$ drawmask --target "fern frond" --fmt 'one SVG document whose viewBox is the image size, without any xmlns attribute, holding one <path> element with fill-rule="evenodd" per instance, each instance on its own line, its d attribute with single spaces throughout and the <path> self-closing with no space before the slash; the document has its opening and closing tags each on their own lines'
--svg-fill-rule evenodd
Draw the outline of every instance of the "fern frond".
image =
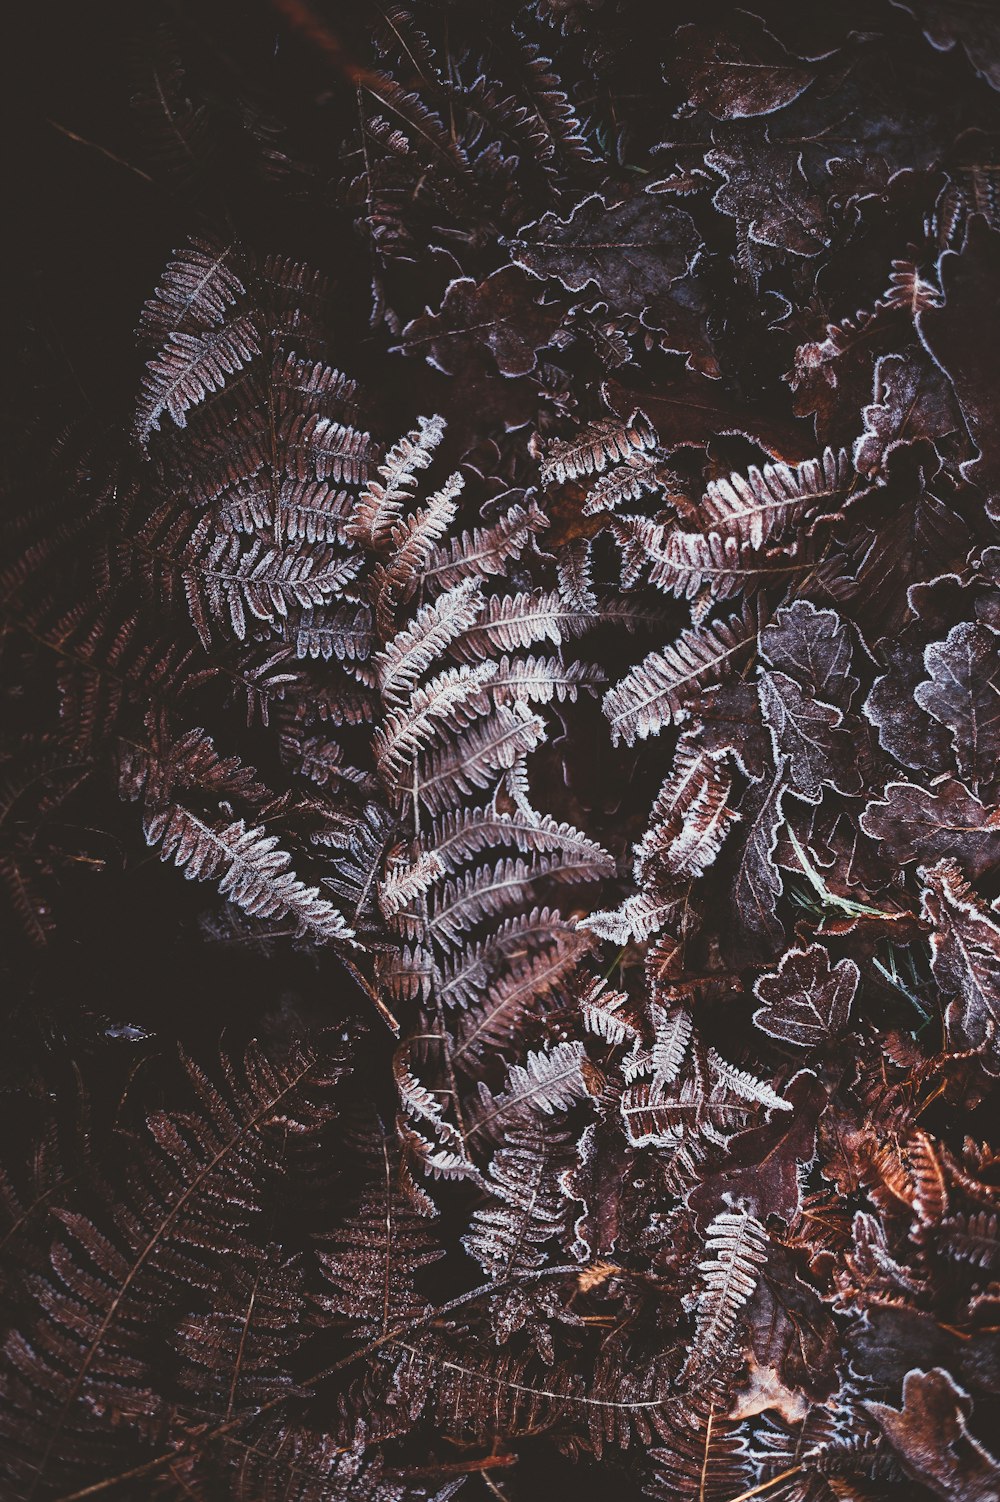
<svg viewBox="0 0 1000 1502">
<path fill-rule="evenodd" d="M 682 531 L 665 523 L 653 523 L 644 518 L 615 520 L 613 528 L 626 549 L 626 579 L 634 579 L 643 566 L 649 566 L 650 583 L 677 598 L 716 600 L 728 598 L 748 587 L 770 580 L 790 580 L 814 567 L 808 548 L 800 544 L 794 551 L 778 547 L 757 552 L 736 536 L 715 531 L 707 533 Z"/>
<path fill-rule="evenodd" d="M 724 1210 L 714 1217 L 709 1228 L 705 1244 L 705 1256 L 700 1265 L 702 1285 L 698 1298 L 696 1331 L 682 1376 L 689 1381 L 731 1354 L 731 1348 L 741 1310 L 746 1305 L 756 1288 L 761 1268 L 767 1262 L 769 1239 L 764 1226 L 746 1210 Z"/>
<path fill-rule="evenodd" d="M 750 1107 L 737 1099 L 706 1094 L 704 1082 L 695 1074 L 669 1084 L 653 1079 L 642 1079 L 628 1085 L 621 1095 L 620 1110 L 629 1142 L 636 1147 L 655 1146 L 675 1153 L 686 1146 L 694 1155 L 692 1162 L 700 1161 L 709 1145 L 722 1145 L 733 1134 L 745 1126 L 750 1116 Z"/>
<path fill-rule="evenodd" d="M 273 1397 L 293 1392 L 292 1359 L 299 1340 L 294 1324 L 302 1300 L 294 1270 L 280 1264 L 263 1224 L 278 1185 L 298 1181 L 303 1166 L 297 1146 L 317 1137 L 336 1112 L 328 1078 L 313 1052 L 292 1048 L 278 1064 L 253 1044 L 241 1063 L 226 1058 L 216 1080 L 187 1060 L 184 1105 L 155 1110 L 128 1145 L 127 1172 L 117 1174 L 113 1198 L 93 1185 L 71 1205 L 55 1206 L 45 1273 L 32 1279 L 21 1325 L 9 1335 L 5 1350 L 2 1413 L 7 1434 L 16 1420 L 20 1443 L 5 1447 L 4 1475 L 19 1495 L 59 1495 L 109 1475 L 116 1464 L 149 1461 L 162 1425 L 203 1426 L 206 1408 L 228 1418 L 253 1418 L 260 1409 L 259 1382 Z M 169 1404 L 158 1396 L 164 1351 L 171 1348 L 174 1396 Z M 293 1319 L 283 1332 L 269 1322 L 284 1309 Z M 254 1268 L 262 1323 L 255 1321 Z"/>
<path fill-rule="evenodd" d="M 520 703 L 508 708 L 500 704 L 494 712 L 451 739 L 450 744 L 434 750 L 420 762 L 416 789 L 419 800 L 431 813 L 439 813 L 460 803 L 463 797 L 488 788 L 501 773 L 514 767 L 518 760 L 537 748 L 545 739 L 545 722 Z"/>
<path fill-rule="evenodd" d="M 448 731 L 463 728 L 488 711 L 490 705 L 483 689 L 497 673 L 495 663 L 484 663 L 475 668 L 461 667 L 443 672 L 426 685 L 415 690 L 403 708 L 390 712 L 375 734 L 374 746 L 379 765 L 388 780 L 398 784 L 421 751 L 444 730 L 443 721 L 448 720 Z"/>
<path fill-rule="evenodd" d="M 579 933 L 558 911 L 547 908 L 531 908 L 527 913 L 509 918 L 493 929 L 486 939 L 466 944 L 461 950 L 444 956 L 434 975 L 434 994 L 448 1007 L 473 1008 L 488 991 L 491 977 L 504 974 L 512 964 L 516 965 L 529 955 L 555 947 L 573 950 L 575 960 L 590 947 L 587 936 Z"/>
<path fill-rule="evenodd" d="M 343 604 L 331 611 L 323 607 L 305 607 L 295 621 L 287 623 L 286 630 L 294 641 L 296 656 L 301 659 L 306 658 L 345 661 L 364 661 L 369 657 L 374 639 L 371 612 L 367 605 Z"/>
<path fill-rule="evenodd" d="M 406 507 L 411 504 L 418 472 L 429 466 L 444 435 L 445 421 L 437 416 L 418 418 L 418 426 L 406 434 L 391 448 L 377 467 L 381 480 L 369 480 L 359 497 L 356 509 L 349 526 L 349 535 L 363 546 L 380 553 L 388 546 L 392 529 L 399 523 Z"/>
<path fill-rule="evenodd" d="M 490 684 L 490 692 L 495 701 L 513 703 L 520 701 L 527 703 L 576 702 L 580 689 L 596 693 L 605 685 L 606 677 L 602 669 L 593 664 L 576 660 L 567 662 L 555 657 L 544 658 L 528 656 L 524 657 L 503 657 L 497 661 L 495 675 Z"/>
<path fill-rule="evenodd" d="M 484 609 L 478 620 L 464 631 L 454 645 L 453 651 L 460 661 L 479 661 L 498 652 L 510 653 L 548 639 L 555 646 L 590 629 L 597 621 L 596 613 L 567 606 L 558 593 L 539 590 L 504 596 L 495 596 L 486 601 Z"/>
<path fill-rule="evenodd" d="M 585 127 L 577 114 L 557 73 L 552 59 L 544 55 L 535 44 L 519 37 L 520 48 L 525 62 L 525 86 L 536 108 L 536 117 L 543 121 L 554 152 L 564 155 L 580 167 L 594 167 L 599 165 L 601 159 L 593 152 L 586 139 Z"/>
<path fill-rule="evenodd" d="M 601 938 L 622 946 L 634 941 L 641 942 L 660 930 L 668 923 L 676 907 L 675 898 L 663 898 L 651 893 L 640 892 L 629 897 L 615 910 L 599 911 L 588 914 L 581 922 L 581 927 L 588 929 Z"/>
<path fill-rule="evenodd" d="M 727 805 L 732 788 L 732 779 L 728 774 L 717 770 L 716 775 L 702 780 L 688 809 L 683 827 L 675 836 L 664 853 L 665 864 L 672 875 L 691 878 L 703 875 L 716 860 L 727 834 L 741 816 Z"/>
<path fill-rule="evenodd" d="M 703 531 L 730 534 L 756 551 L 800 525 L 808 513 L 814 512 L 849 488 L 853 470 L 847 451 L 827 448 L 819 459 L 809 460 L 795 467 L 784 464 L 767 464 L 761 469 L 750 467 L 746 479 L 736 473 L 708 485 L 697 511 L 697 522 Z"/>
<path fill-rule="evenodd" d="M 524 854 L 560 851 L 568 861 L 577 861 L 590 867 L 601 867 L 606 874 L 614 873 L 615 861 L 599 844 L 568 824 L 544 814 L 529 818 L 522 814 L 498 813 L 490 807 L 454 811 L 445 815 L 434 825 L 434 852 L 450 870 L 483 851 L 502 844 L 514 846 Z"/>
<path fill-rule="evenodd" d="M 727 807 L 733 780 L 721 763 L 682 741 L 677 748 L 674 765 L 658 794 L 651 811 L 649 827 L 635 849 L 636 881 L 654 880 L 664 872 L 673 877 L 701 875 L 714 862 L 733 823 L 738 821 L 739 815 Z"/>
<path fill-rule="evenodd" d="M 410 863 L 401 863 L 389 869 L 379 885 L 378 900 L 384 916 L 390 920 L 402 914 L 432 887 L 445 874 L 446 868 L 436 850 L 423 853 Z"/>
<path fill-rule="evenodd" d="M 674 1081 L 680 1073 L 692 1037 L 693 1023 L 690 1011 L 683 1007 L 665 1008 L 654 1002 L 649 1010 L 654 1027 L 654 1041 L 651 1054 L 654 1084 L 667 1085 Z"/>
<path fill-rule="evenodd" d="M 459 1026 L 453 1057 L 458 1066 L 473 1073 L 483 1057 L 492 1051 L 509 1046 L 526 1017 L 536 1013 L 540 1004 L 572 974 L 588 944 L 579 936 L 562 935 L 554 945 L 539 954 L 511 962 L 488 986 L 477 1007 L 471 1007 L 464 1013 Z"/>
<path fill-rule="evenodd" d="M 528 1052 L 524 1065 L 514 1064 L 510 1066 L 506 1085 L 502 1096 L 508 1107 L 518 1111 L 527 1106 L 546 1115 L 568 1110 L 576 1103 L 596 1094 L 599 1088 L 599 1072 L 588 1062 L 582 1042 L 559 1042 L 544 1050 Z"/>
<path fill-rule="evenodd" d="M 289 406 L 289 398 L 293 398 L 295 410 L 309 414 L 313 413 L 339 419 L 343 423 L 354 424 L 360 416 L 359 384 L 339 370 L 319 360 L 304 359 L 294 352 L 287 352 L 278 364 L 272 376 L 272 382 L 276 391 L 281 393 L 282 405 Z"/>
<path fill-rule="evenodd" d="M 573 612 L 591 612 L 596 609 L 597 601 L 593 577 L 593 557 L 591 540 L 587 538 L 576 538 L 564 544 L 557 557 L 557 570 L 560 596 Z"/>
<path fill-rule="evenodd" d="M 659 733 L 664 726 L 684 720 L 703 687 L 726 676 L 755 646 L 759 621 L 752 609 L 746 608 L 741 614 L 688 629 L 664 650 L 650 654 L 604 696 L 604 710 L 615 744 L 622 740 L 629 744 Z"/>
<path fill-rule="evenodd" d="M 431 593 L 450 588 L 467 578 L 484 578 L 502 575 L 510 562 L 517 560 L 535 536 L 549 525 L 548 519 L 534 501 L 530 500 L 526 506 L 516 502 L 491 528 L 478 528 L 453 536 L 433 549 L 425 561 L 422 577 L 425 586 Z"/>
<path fill-rule="evenodd" d="M 649 451 L 657 446 L 656 434 L 645 414 L 636 409 L 627 421 L 612 417 L 602 418 L 585 426 L 570 440 L 556 440 L 549 445 L 541 464 L 541 477 L 544 483 L 563 483 L 588 475 L 602 472 L 608 464 L 627 459 L 637 451 Z"/>
<path fill-rule="evenodd" d="M 372 573 L 372 589 L 377 627 L 382 638 L 387 638 L 395 631 L 397 609 L 412 593 L 423 575 L 426 563 L 434 546 L 449 528 L 457 515 L 457 497 L 465 485 L 463 476 L 456 471 L 422 508 L 390 527 L 389 546 L 384 563 L 379 561 Z"/>
<path fill-rule="evenodd" d="M 156 24 L 140 37 L 136 50 L 134 83 L 135 89 L 130 102 L 141 123 L 141 132 L 148 141 L 151 156 L 158 171 L 167 174 L 186 188 L 197 184 L 212 161 L 218 148 L 217 124 L 204 102 L 193 96 L 172 28 L 166 24 Z M 214 245 L 194 240 L 193 245 L 205 243 L 208 250 L 215 250 Z"/>
<path fill-rule="evenodd" d="M 346 539 L 346 522 L 352 502 L 348 492 L 335 489 L 322 481 L 312 479 L 292 480 L 284 478 L 275 486 L 273 479 L 261 469 L 251 476 L 242 478 L 220 490 L 213 498 L 220 528 L 251 535 L 263 529 L 282 541 L 333 542 L 343 543 Z"/>
<path fill-rule="evenodd" d="M 518 858 L 505 857 L 490 865 L 483 865 L 445 883 L 432 907 L 428 920 L 428 930 L 440 943 L 454 947 L 466 932 L 488 917 L 495 917 L 505 909 L 526 899 L 536 881 L 557 871 L 579 870 L 581 879 L 588 868 L 587 861 L 581 860 L 578 868 L 574 863 L 561 861 L 557 855 L 546 855 L 531 863 Z"/>
<path fill-rule="evenodd" d="M 321 1238 L 317 1261 L 326 1285 L 317 1305 L 329 1314 L 350 1320 L 358 1335 L 383 1335 L 391 1328 L 426 1316 L 430 1307 L 416 1290 L 414 1274 L 444 1255 L 425 1221 L 410 1208 L 398 1185 L 398 1148 L 377 1132 L 362 1144 L 359 1167 L 368 1170 L 361 1179 L 366 1188 L 336 1228 Z"/>
<path fill-rule="evenodd" d="M 468 192 L 474 192 L 474 182 L 467 155 L 439 116 L 427 106 L 416 92 L 404 88 L 387 74 L 368 70 L 365 75 L 364 88 L 401 122 L 413 146 L 426 156 L 430 152 L 432 161 L 436 162 Z"/>
<path fill-rule="evenodd" d="M 346 525 L 351 506 L 351 497 L 347 491 L 333 488 L 322 481 L 303 480 L 283 483 L 278 489 L 277 504 L 278 514 L 277 527 L 280 537 L 287 542 L 346 542 Z"/>
<path fill-rule="evenodd" d="M 272 341 L 283 351 L 291 342 L 297 354 L 314 351 L 322 352 L 326 345 L 328 304 L 331 296 L 330 278 L 316 266 L 273 252 L 263 258 L 256 269 L 255 284 L 264 306 L 268 332 Z"/>
<path fill-rule="evenodd" d="M 625 1044 L 637 1044 L 639 1040 L 639 1030 L 631 1013 L 629 999 L 626 993 L 608 990 L 604 981 L 597 981 L 580 1003 L 584 1025 L 588 1032 L 615 1047 Z"/>
<path fill-rule="evenodd" d="M 940 1243 L 952 1259 L 993 1274 L 1000 1266 L 1000 1217 L 984 1210 L 968 1214 L 959 1212 L 940 1221 L 939 1236 Z"/>
<path fill-rule="evenodd" d="M 432 604 L 420 608 L 410 624 L 397 633 L 375 659 L 381 693 L 389 705 L 398 705 L 412 693 L 417 681 L 440 655 L 477 620 L 484 602 L 473 581 L 465 581 L 439 596 Z"/>
<path fill-rule="evenodd" d="M 678 1415 L 663 1443 L 648 1452 L 655 1466 L 655 1495 L 678 1502 L 729 1502 L 752 1488 L 754 1473 L 750 1464 L 744 1425 L 716 1412 L 710 1401 L 697 1402 L 693 1393 L 690 1410 Z M 786 1501 L 795 1493 L 786 1493 Z"/>
<path fill-rule="evenodd" d="M 925 309 L 939 307 L 943 301 L 941 290 L 937 285 L 925 279 L 912 261 L 894 258 L 887 289 L 880 301 L 886 308 L 903 310 L 914 318 Z"/>
<path fill-rule="evenodd" d="M 301 481 L 312 480 L 330 482 L 336 485 L 356 485 L 366 479 L 372 453 L 372 442 L 369 434 L 316 411 L 293 410 L 282 418 L 277 434 L 282 469 L 290 479 Z M 351 520 L 347 520 L 344 530 L 350 536 Z"/>
<path fill-rule="evenodd" d="M 792 1103 L 779 1095 L 768 1085 L 747 1072 L 740 1070 L 721 1057 L 713 1048 L 708 1050 L 709 1062 L 716 1077 L 733 1095 L 768 1110 L 789 1111 L 793 1109 Z"/>
<path fill-rule="evenodd" d="M 293 917 L 299 933 L 309 933 L 320 941 L 350 942 L 355 936 L 341 914 L 319 894 L 319 888 L 306 886 L 291 870 L 292 857 L 278 847 L 277 837 L 260 828 L 248 828 L 242 819 L 220 829 L 213 828 L 187 810 L 177 805 L 148 821 L 147 842 L 160 847 L 161 858 L 178 866 L 189 880 L 218 880 L 218 890 L 252 916 L 271 918 Z"/>
<path fill-rule="evenodd" d="M 249 543 L 238 533 L 216 531 L 212 515 L 203 516 L 188 536 L 188 518 L 176 515 L 169 503 L 154 513 L 135 538 L 126 541 L 124 551 L 133 557 L 151 585 L 170 602 L 181 585 L 194 624 L 204 645 L 210 645 L 213 624 L 227 628 L 242 641 L 247 636 L 251 620 L 259 620 L 274 628 L 296 607 L 317 606 L 342 593 L 361 568 L 361 558 L 340 553 L 328 545 L 295 544 L 278 548 L 258 536 Z"/>
<path fill-rule="evenodd" d="M 490 1164 L 486 1180 L 494 1202 L 475 1211 L 469 1231 L 463 1238 L 463 1245 L 494 1281 L 521 1271 L 534 1270 L 545 1263 L 547 1244 L 567 1226 L 570 1203 L 560 1189 L 559 1173 L 572 1163 L 572 1139 L 564 1132 L 537 1120 L 510 1129 L 505 1142 Z"/>
<path fill-rule="evenodd" d="M 221 326 L 246 293 L 246 287 L 235 269 L 236 255 L 232 244 L 224 245 L 194 236 L 183 249 L 176 252 L 165 268 L 154 293 L 143 306 L 139 321 L 139 336 L 153 344 L 163 341 L 173 332 L 192 334 Z"/>
<path fill-rule="evenodd" d="M 620 507 L 633 502 L 648 494 L 654 494 L 663 488 L 663 464 L 653 455 L 641 449 L 629 455 L 627 459 L 616 467 L 600 475 L 588 492 L 582 513 L 586 516 L 617 511 Z"/>
<path fill-rule="evenodd" d="M 495 1097 L 482 1085 L 479 1102 L 465 1140 L 480 1136 L 497 1141 L 505 1141 L 513 1124 L 529 1124 L 534 1113 L 552 1116 L 596 1095 L 601 1087 L 599 1071 L 588 1061 L 582 1042 L 559 1042 L 544 1050 L 530 1050 L 523 1064 L 511 1064 L 503 1091 Z"/>
<path fill-rule="evenodd" d="M 226 325 L 197 334 L 172 332 L 158 354 L 148 361 L 136 407 L 135 435 L 140 445 L 146 447 L 153 432 L 159 429 L 165 412 L 179 429 L 187 426 L 187 413 L 211 393 L 222 390 L 228 377 L 240 371 L 261 352 L 257 331 L 248 315 L 241 315 Z"/>
<path fill-rule="evenodd" d="M 282 760 L 299 775 L 307 778 L 319 787 L 335 787 L 338 783 L 345 782 L 359 788 L 370 788 L 373 782 L 370 774 L 345 762 L 343 747 L 337 742 L 322 736 L 302 735 L 300 726 L 286 732 L 281 739 Z"/>
</svg>

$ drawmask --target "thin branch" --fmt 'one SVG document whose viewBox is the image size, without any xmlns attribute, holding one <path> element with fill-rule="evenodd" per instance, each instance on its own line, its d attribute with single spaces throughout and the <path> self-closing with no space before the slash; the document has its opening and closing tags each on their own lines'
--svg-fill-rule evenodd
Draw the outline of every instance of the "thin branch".
<svg viewBox="0 0 1000 1502">
<path fill-rule="evenodd" d="M 801 1463 L 782 1472 L 769 1480 L 739 1494 L 732 1498 L 728 1499 L 728 1502 L 750 1502 L 751 1499 L 763 1494 L 782 1482 L 800 1473 L 804 1468 Z"/>
<path fill-rule="evenodd" d="M 155 186 L 155 180 L 152 176 L 99 143 L 82 136 L 55 120 L 45 116 L 45 123 L 71 141 L 97 152 L 113 163 L 124 168 L 147 183 Z"/>
</svg>

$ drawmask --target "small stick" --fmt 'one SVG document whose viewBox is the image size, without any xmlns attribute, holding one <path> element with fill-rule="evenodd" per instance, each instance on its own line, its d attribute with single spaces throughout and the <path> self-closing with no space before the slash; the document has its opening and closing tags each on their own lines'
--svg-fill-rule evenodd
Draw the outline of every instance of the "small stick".
<svg viewBox="0 0 1000 1502">
<path fill-rule="evenodd" d="M 803 1470 L 803 1466 L 799 1464 L 782 1472 L 769 1480 L 739 1494 L 735 1497 L 728 1499 L 728 1502 L 746 1502 L 766 1492 L 783 1481 L 790 1478 Z"/>
<path fill-rule="evenodd" d="M 99 153 L 115 164 L 124 168 L 145 181 L 151 184 L 155 182 L 154 178 L 147 173 L 100 144 L 82 136 L 60 123 L 48 117 L 44 117 L 47 124 L 72 142 L 83 145 Z"/>
</svg>

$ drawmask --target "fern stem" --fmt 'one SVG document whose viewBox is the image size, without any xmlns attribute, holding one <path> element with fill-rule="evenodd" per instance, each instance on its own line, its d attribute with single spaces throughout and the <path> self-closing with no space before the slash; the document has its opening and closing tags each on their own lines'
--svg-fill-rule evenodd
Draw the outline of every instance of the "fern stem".
<svg viewBox="0 0 1000 1502">
<path fill-rule="evenodd" d="M 800 1473 L 804 1468 L 801 1463 L 791 1468 L 785 1470 L 769 1480 L 739 1494 L 735 1497 L 728 1499 L 728 1502 L 750 1502 L 751 1499 L 763 1494 L 782 1482 Z M 72 1502 L 72 1499 L 63 1499 L 63 1502 Z"/>
<path fill-rule="evenodd" d="M 426 1466 L 406 1469 L 397 1473 L 408 1481 L 423 1478 L 435 1478 L 441 1476 L 455 1476 L 475 1473 L 480 1474 L 491 1469 L 506 1468 L 517 1464 L 518 1456 L 513 1453 L 490 1455 L 476 1459 L 453 1462 L 446 1462 L 436 1466 Z"/>
<path fill-rule="evenodd" d="M 400 1024 L 393 1014 L 361 971 L 349 958 L 345 953 L 339 950 L 335 950 L 338 959 L 359 986 L 369 998 L 383 1020 L 397 1038 L 400 1034 Z"/>
<path fill-rule="evenodd" d="M 713 1404 L 709 1409 L 707 1420 L 702 1464 L 699 1487 L 699 1502 L 705 1502 L 706 1488 L 710 1458 L 712 1435 L 715 1409 Z"/>
<path fill-rule="evenodd" d="M 52 118 L 46 117 L 45 123 L 73 143 L 79 144 L 97 152 L 111 162 L 127 170 L 149 184 L 154 184 L 155 180 L 151 175 L 98 142 L 89 139 L 79 134 Z"/>
</svg>

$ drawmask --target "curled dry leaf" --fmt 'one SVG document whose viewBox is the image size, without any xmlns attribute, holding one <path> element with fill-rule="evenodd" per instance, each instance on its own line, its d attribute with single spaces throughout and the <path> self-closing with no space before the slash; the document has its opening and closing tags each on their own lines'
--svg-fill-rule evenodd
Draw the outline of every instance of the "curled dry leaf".
<svg viewBox="0 0 1000 1502">
<path fill-rule="evenodd" d="M 898 1411 L 882 1403 L 869 1403 L 867 1407 L 901 1463 L 907 1475 L 928 1487 L 934 1495 L 960 1502 L 988 1502 L 1000 1492 L 1000 1463 L 970 1431 L 967 1421 L 973 1407 L 968 1397 L 945 1370 L 934 1368 L 929 1371 L 911 1370 L 903 1380 L 903 1407 Z"/>
</svg>

